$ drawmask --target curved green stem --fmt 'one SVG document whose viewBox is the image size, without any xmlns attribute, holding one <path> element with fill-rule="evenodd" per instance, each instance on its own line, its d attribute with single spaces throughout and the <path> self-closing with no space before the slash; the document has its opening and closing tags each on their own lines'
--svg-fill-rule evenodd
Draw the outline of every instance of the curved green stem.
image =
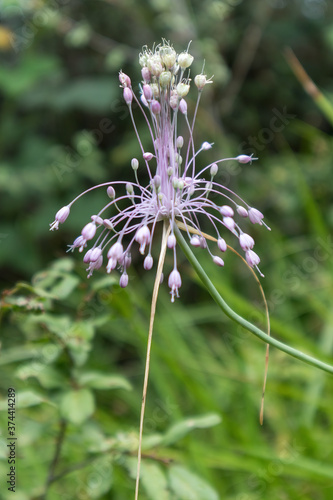
<svg viewBox="0 0 333 500">
<path fill-rule="evenodd" d="M 210 294 L 217 304 L 227 316 L 243 327 L 268 344 L 273 346 L 290 355 L 306 363 L 316 367 L 322 370 L 333 374 L 333 366 L 327 364 L 319 360 L 287 345 L 273 338 L 235 312 L 231 308 L 220 295 L 189 247 L 176 224 L 174 226 L 174 231 L 179 245 L 192 266 Z"/>
</svg>

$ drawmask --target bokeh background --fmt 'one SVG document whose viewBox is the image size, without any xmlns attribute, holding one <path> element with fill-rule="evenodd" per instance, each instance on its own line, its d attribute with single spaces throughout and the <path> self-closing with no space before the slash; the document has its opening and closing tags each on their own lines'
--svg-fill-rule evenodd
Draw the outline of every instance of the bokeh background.
<svg viewBox="0 0 333 500">
<path fill-rule="evenodd" d="M 7 488 L 8 386 L 16 390 L 17 473 L 15 499 L 125 499 L 134 496 L 134 471 L 148 322 L 154 273 L 143 272 L 141 259 L 134 255 L 128 289 L 120 290 L 117 276 L 106 276 L 101 269 L 88 282 L 80 254 L 66 254 L 66 249 L 90 217 L 104 204 L 104 194 L 94 193 L 84 199 L 57 233 L 47 231 L 56 211 L 83 190 L 99 182 L 131 177 L 130 159 L 140 154 L 117 78 L 121 68 L 139 84 L 138 55 L 143 45 L 151 46 L 165 37 L 181 52 L 192 39 L 190 51 L 195 57 L 193 75 L 200 72 L 205 60 L 205 74 L 214 76 L 214 84 L 206 87 L 196 125 L 196 142 L 214 142 L 214 148 L 206 154 L 207 160 L 247 153 L 260 158 L 251 165 L 225 164 L 219 179 L 264 213 L 272 231 L 252 227 L 265 278 L 261 280 L 270 310 L 273 336 L 330 364 L 333 347 L 332 285 L 333 223 L 332 125 L 333 121 L 333 4 L 327 0 L 148 0 L 142 3 L 131 0 L 1 0 L 0 5 L 0 184 L 1 353 L 0 362 L 1 410 L 0 482 L 3 499 L 14 498 Z M 188 263 L 179 257 L 183 283 L 180 299 L 171 306 L 167 286 L 161 286 L 155 326 L 146 419 L 141 499 L 186 500 L 332 499 L 333 491 L 333 378 L 272 348 L 265 404 L 264 426 L 258 424 L 266 346 L 223 316 L 201 285 Z M 223 269 L 217 271 L 202 250 L 196 254 L 224 298 L 236 311 L 265 329 L 265 311 L 258 285 L 242 262 L 230 252 Z M 293 70 L 289 48 L 324 95 L 308 91 Z M 192 111 L 196 96 L 194 89 L 187 102 Z M 149 141 L 142 122 L 142 139 Z"/>
</svg>

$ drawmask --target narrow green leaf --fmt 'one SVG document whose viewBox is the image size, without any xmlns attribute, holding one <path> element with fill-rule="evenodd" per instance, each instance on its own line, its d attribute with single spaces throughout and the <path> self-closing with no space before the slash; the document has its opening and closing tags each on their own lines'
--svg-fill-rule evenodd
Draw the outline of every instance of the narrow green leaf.
<svg viewBox="0 0 333 500">
<path fill-rule="evenodd" d="M 79 385 L 89 387 L 96 389 L 119 389 L 131 390 L 131 385 L 124 377 L 117 375 L 109 375 L 106 373 L 94 371 L 86 372 L 79 374 L 77 378 Z"/>
<path fill-rule="evenodd" d="M 157 463 L 145 460 L 141 465 L 141 483 L 146 492 L 149 499 L 154 500 L 170 500 L 170 494 L 168 490 L 168 486 L 166 477 L 164 472 L 161 466 Z"/>
<path fill-rule="evenodd" d="M 140 476 L 141 483 L 149 499 L 154 500 L 170 500 L 171 498 L 168 489 L 168 482 L 164 472 L 160 465 L 149 460 L 145 460 L 141 461 Z M 129 457 L 125 459 L 124 465 L 128 469 L 130 477 L 134 479 L 136 478 L 137 470 L 137 458 Z"/>
<path fill-rule="evenodd" d="M 169 481 L 170 487 L 175 494 L 177 499 L 182 500 L 219 500 L 219 496 L 215 490 L 205 481 L 188 470 L 178 465 L 172 465 L 169 470 Z"/>
<path fill-rule="evenodd" d="M 65 378 L 56 369 L 52 367 L 36 361 L 31 363 L 25 364 L 19 367 L 15 375 L 22 380 L 25 380 L 31 377 L 34 377 L 38 380 L 42 387 L 50 389 L 58 387 L 63 387 L 65 383 Z"/>
<path fill-rule="evenodd" d="M 48 400 L 36 392 L 29 390 L 24 391 L 19 391 L 15 393 L 15 405 L 16 409 L 19 408 L 24 408 L 41 404 L 42 402 L 46 402 L 51 403 Z M 7 398 L 0 401 L 0 410 L 6 410 L 8 407 L 8 402 Z"/>
<path fill-rule="evenodd" d="M 161 444 L 165 446 L 172 444 L 176 442 L 182 438 L 194 429 L 199 428 L 206 428 L 211 427 L 217 425 L 221 422 L 221 417 L 216 414 L 210 414 L 199 417 L 191 418 L 177 423 L 172 426 L 165 434 Z"/>
</svg>

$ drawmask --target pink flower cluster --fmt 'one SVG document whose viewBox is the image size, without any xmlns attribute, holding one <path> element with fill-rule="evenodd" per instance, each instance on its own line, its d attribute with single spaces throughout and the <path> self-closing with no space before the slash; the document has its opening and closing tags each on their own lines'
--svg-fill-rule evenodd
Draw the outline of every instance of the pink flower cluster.
<svg viewBox="0 0 333 500">
<path fill-rule="evenodd" d="M 69 249 L 85 252 L 83 260 L 88 266 L 88 276 L 101 267 L 106 252 L 106 269 L 108 273 L 118 267 L 121 271 L 120 286 L 125 288 L 129 282 L 127 271 L 131 263 L 132 248 L 137 242 L 140 254 L 145 255 L 143 265 L 146 270 L 153 268 L 152 244 L 157 223 L 163 221 L 171 227 L 166 246 L 173 252 L 173 268 L 168 279 L 172 301 L 178 296 L 182 281 L 177 266 L 177 244 L 174 232 L 175 224 L 181 222 L 192 246 L 206 248 L 216 265 L 223 266 L 224 262 L 221 256 L 228 248 L 223 235 L 224 230 L 230 232 L 236 237 L 249 265 L 258 269 L 260 259 L 253 249 L 255 243 L 252 237 L 241 229 L 239 220 L 248 218 L 251 223 L 268 226 L 263 222 L 263 214 L 255 208 L 251 207 L 234 192 L 214 180 L 222 161 L 233 160 L 246 164 L 256 159 L 246 155 L 222 159 L 208 165 L 196 172 L 196 161 L 199 154 L 211 148 L 212 144 L 204 142 L 199 149 L 195 149 L 193 133 L 200 98 L 205 85 L 212 82 L 202 73 L 193 78 L 198 94 L 194 115 L 191 124 L 187 114 L 187 104 L 185 98 L 190 89 L 188 70 L 194 60 L 187 50 L 178 54 L 170 44 L 165 41 L 152 51 L 145 48 L 140 55 L 142 82 L 140 100 L 135 96 L 129 76 L 120 71 L 119 79 L 142 154 L 141 164 L 149 178 L 149 185 L 142 185 L 139 180 L 140 162 L 136 157 L 130 160 L 135 179 L 131 182 L 116 181 L 100 184 L 82 193 L 67 205 L 58 211 L 50 229 L 54 230 L 67 219 L 73 203 L 93 189 L 104 187 L 109 200 L 98 214 L 91 216 L 91 221 L 86 224 Z M 132 108 L 133 100 L 144 117 L 152 139 L 152 148 L 149 152 L 144 148 L 137 128 Z M 208 221 L 215 234 L 220 255 L 213 255 L 201 228 L 201 223 L 204 219 Z M 186 146 L 183 136 L 178 135 L 180 117 L 184 123 L 188 137 Z M 118 207 L 127 201 L 125 209 Z M 209 198 L 213 193 L 214 201 Z"/>
</svg>

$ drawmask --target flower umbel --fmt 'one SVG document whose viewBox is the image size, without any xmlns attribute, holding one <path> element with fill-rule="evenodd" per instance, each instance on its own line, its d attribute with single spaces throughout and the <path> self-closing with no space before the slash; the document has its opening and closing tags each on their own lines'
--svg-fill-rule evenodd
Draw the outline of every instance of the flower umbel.
<svg viewBox="0 0 333 500">
<path fill-rule="evenodd" d="M 239 219 L 248 218 L 251 223 L 268 226 L 263 222 L 263 213 L 248 205 L 242 198 L 227 187 L 214 180 L 223 161 L 234 160 L 243 164 L 250 163 L 257 158 L 245 155 L 221 159 L 209 164 L 197 171 L 196 163 L 198 155 L 214 146 L 206 141 L 199 148 L 195 148 L 193 132 L 201 95 L 205 85 L 212 82 L 204 74 L 197 75 L 194 80 L 198 93 L 193 119 L 189 120 L 185 98 L 190 89 L 189 69 L 194 59 L 187 51 L 178 54 L 168 42 L 164 41 L 152 51 L 145 47 L 139 57 L 142 79 L 140 101 L 133 91 L 130 78 L 121 70 L 119 80 L 141 150 L 142 156 L 141 160 L 134 158 L 130 161 L 135 178 L 132 182 L 118 181 L 104 183 L 88 189 L 58 211 L 50 228 L 54 230 L 67 219 L 74 202 L 92 190 L 105 187 L 109 201 L 83 228 L 80 234 L 70 246 L 70 250 L 86 251 L 82 261 L 88 264 L 88 277 L 103 264 L 103 254 L 107 256 L 106 269 L 109 274 L 117 267 L 121 270 L 120 287 L 126 287 L 128 283 L 127 270 L 131 263 L 132 247 L 138 244 L 140 253 L 145 256 L 143 263 L 145 270 L 153 268 L 152 245 L 157 222 L 163 221 L 171 228 L 167 244 L 169 251 L 173 252 L 173 268 L 168 279 L 172 303 L 178 295 L 182 283 L 177 264 L 177 246 L 174 230 L 175 224 L 182 223 L 192 246 L 206 249 L 217 266 L 224 266 L 223 258 L 213 254 L 201 229 L 201 221 L 206 218 L 215 234 L 219 251 L 224 253 L 228 247 L 222 235 L 225 231 L 233 234 L 239 241 L 240 248 L 244 251 L 247 263 L 258 270 L 259 257 L 253 250 L 255 240 L 241 229 Z M 143 114 L 152 139 L 152 148 L 149 152 L 143 148 L 132 109 L 133 100 Z M 144 166 L 149 178 L 149 185 L 142 185 L 139 180 L 140 169 Z M 179 122 L 183 120 L 188 136 L 187 144 L 179 132 Z M 93 239 L 92 246 L 86 248 Z M 214 201 L 209 198 L 214 194 Z M 122 206 L 127 201 L 127 206 Z"/>
</svg>

